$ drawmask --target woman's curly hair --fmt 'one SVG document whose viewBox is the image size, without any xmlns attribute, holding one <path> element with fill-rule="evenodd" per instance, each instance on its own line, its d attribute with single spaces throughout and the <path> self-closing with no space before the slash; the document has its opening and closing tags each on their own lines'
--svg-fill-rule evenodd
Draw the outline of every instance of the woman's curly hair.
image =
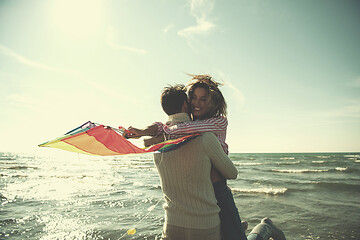
<svg viewBox="0 0 360 240">
<path fill-rule="evenodd" d="M 211 75 L 195 75 L 187 74 L 192 77 L 192 78 L 186 87 L 188 92 L 189 100 L 189 104 L 191 102 L 195 88 L 199 87 L 204 88 L 207 92 L 207 100 L 209 111 L 206 117 L 209 118 L 222 116 L 227 117 L 227 105 L 225 100 L 221 92 L 218 87 L 223 85 L 223 84 L 216 82 Z"/>
</svg>

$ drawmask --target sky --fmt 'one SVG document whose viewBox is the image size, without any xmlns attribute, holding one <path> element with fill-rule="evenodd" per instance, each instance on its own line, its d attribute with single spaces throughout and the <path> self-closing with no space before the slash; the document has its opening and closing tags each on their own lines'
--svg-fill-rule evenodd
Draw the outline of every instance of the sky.
<svg viewBox="0 0 360 240">
<path fill-rule="evenodd" d="M 160 106 L 160 94 L 163 87 L 177 83 L 185 84 L 190 80 L 188 74 L 209 74 L 225 85 L 220 88 L 228 104 L 228 121 L 227 142 L 231 153 L 312 152 L 360 152 L 360 1 L 338 0 L 180 0 L 108 0 L 104 1 L 86 0 L 0 0 L 0 152 L 23 151 L 40 151 L 37 145 L 61 135 L 89 120 L 106 125 L 142 128 L 156 121 L 166 122 L 167 118 Z"/>
</svg>

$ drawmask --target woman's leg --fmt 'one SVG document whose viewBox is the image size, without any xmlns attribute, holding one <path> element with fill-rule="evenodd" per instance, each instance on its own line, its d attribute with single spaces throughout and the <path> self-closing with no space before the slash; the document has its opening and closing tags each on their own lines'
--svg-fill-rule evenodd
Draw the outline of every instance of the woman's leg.
<svg viewBox="0 0 360 240">
<path fill-rule="evenodd" d="M 274 225 L 270 218 L 265 218 L 263 219 L 262 219 L 261 223 L 255 226 L 253 230 L 251 231 L 248 237 L 248 240 L 267 240 L 271 237 L 275 240 L 286 240 L 284 233 Z"/>
<path fill-rule="evenodd" d="M 221 232 L 223 240 L 247 240 L 241 221 L 238 211 L 234 201 L 233 196 L 229 187 L 227 186 L 225 181 L 221 181 L 213 184 L 218 205 L 221 209 L 219 215 L 221 223 Z"/>
<path fill-rule="evenodd" d="M 247 236 L 248 240 L 264 240 L 260 235 L 256 234 L 250 234 Z"/>
</svg>

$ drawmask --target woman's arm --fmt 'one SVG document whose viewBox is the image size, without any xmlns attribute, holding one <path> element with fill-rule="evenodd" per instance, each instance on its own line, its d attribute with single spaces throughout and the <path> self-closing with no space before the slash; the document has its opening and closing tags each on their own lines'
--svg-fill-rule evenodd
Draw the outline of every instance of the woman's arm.
<svg viewBox="0 0 360 240">
<path fill-rule="evenodd" d="M 154 136 L 159 134 L 157 134 L 158 130 L 158 126 L 156 124 L 152 124 L 143 129 L 140 129 L 133 127 L 132 126 L 127 129 L 130 133 L 125 136 L 127 138 L 138 138 L 144 136 Z"/>
<path fill-rule="evenodd" d="M 203 120 L 190 121 L 181 123 L 170 127 L 160 122 L 156 122 L 155 124 L 157 125 L 158 129 L 158 134 L 163 133 L 171 135 L 178 134 L 189 134 L 193 133 L 214 132 L 222 132 L 226 131 L 228 124 L 227 118 L 223 117 L 214 117 L 216 118 L 211 118 Z"/>
</svg>

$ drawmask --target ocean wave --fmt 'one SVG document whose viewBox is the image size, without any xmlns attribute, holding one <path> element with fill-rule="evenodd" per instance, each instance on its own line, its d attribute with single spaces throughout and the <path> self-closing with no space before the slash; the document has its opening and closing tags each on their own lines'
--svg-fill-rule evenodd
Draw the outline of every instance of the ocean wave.
<svg viewBox="0 0 360 240">
<path fill-rule="evenodd" d="M 0 164 L 9 164 L 7 165 L 12 164 L 19 164 L 19 162 L 5 161 L 2 160 L 4 159 L 0 159 Z"/>
<path fill-rule="evenodd" d="M 314 163 L 321 164 L 326 162 L 324 161 L 312 161 L 312 163 Z"/>
<path fill-rule="evenodd" d="M 277 188 L 267 187 L 264 187 L 260 188 L 254 188 L 256 189 L 248 188 L 232 188 L 230 189 L 234 192 L 248 193 L 261 194 L 269 194 L 273 195 L 284 194 L 284 193 L 289 190 L 286 188 Z"/>
<path fill-rule="evenodd" d="M 245 166 L 253 166 L 258 165 L 262 165 L 265 163 L 260 163 L 246 162 L 242 163 L 244 162 L 235 162 L 234 165 Z"/>
<path fill-rule="evenodd" d="M 0 174 L 0 177 L 7 178 L 27 178 L 28 176 L 29 175 L 19 174 Z"/>
<path fill-rule="evenodd" d="M 288 173 L 305 173 L 322 172 L 327 172 L 330 170 L 328 169 L 272 169 L 273 172 Z"/>
<path fill-rule="evenodd" d="M 155 168 L 153 164 L 151 165 L 132 165 L 125 164 L 121 165 L 117 165 L 117 166 L 122 168 L 123 169 L 153 169 Z"/>
<path fill-rule="evenodd" d="M 55 175 L 49 174 L 51 175 L 39 175 L 36 177 L 46 179 L 46 178 L 50 179 L 48 178 L 61 179 L 81 179 L 95 177 L 91 175 L 79 174 L 78 176 L 77 174 L 71 175 Z"/>
<path fill-rule="evenodd" d="M 154 184 L 150 185 L 146 185 L 151 189 L 161 189 L 161 185 L 157 184 Z"/>
<path fill-rule="evenodd" d="M 299 164 L 300 162 L 301 161 L 297 161 L 293 162 L 276 162 L 276 164 L 281 165 L 290 165 Z"/>
<path fill-rule="evenodd" d="M 273 172 L 288 173 L 313 173 L 328 172 L 337 171 L 344 172 L 342 171 L 347 171 L 350 169 L 347 167 L 337 167 L 334 169 L 272 169 Z"/>
<path fill-rule="evenodd" d="M 0 168 L 1 169 L 18 170 L 22 170 L 31 169 L 38 169 L 38 167 L 21 166 L 11 166 L 13 167 L 8 167 Z"/>
<path fill-rule="evenodd" d="M 297 158 L 294 157 L 283 157 L 279 159 L 283 160 L 293 160 Z"/>
<path fill-rule="evenodd" d="M 0 156 L 0 160 L 16 160 L 16 157 L 6 156 Z"/>
<path fill-rule="evenodd" d="M 340 190 L 338 191 L 348 190 L 356 192 L 359 192 L 360 190 L 360 185 L 356 184 L 344 183 L 340 183 L 322 182 L 313 182 L 315 185 L 316 186 L 320 188 L 324 188 L 334 190 Z"/>
<path fill-rule="evenodd" d="M 254 160 L 257 158 L 252 157 L 240 156 L 234 156 L 232 155 L 228 157 L 232 160 L 239 161 L 237 160 L 244 161 Z"/>
<path fill-rule="evenodd" d="M 332 157 L 330 156 L 315 156 L 318 158 L 327 158 L 325 159 Z"/>
<path fill-rule="evenodd" d="M 16 157 L 14 154 L 10 154 L 2 153 L 0 151 L 0 159 L 3 158 L 9 158 Z"/>
<path fill-rule="evenodd" d="M 336 167 L 335 170 L 338 171 L 347 171 L 348 169 L 348 167 Z"/>
<path fill-rule="evenodd" d="M 360 158 L 360 155 L 344 155 L 344 157 L 349 158 Z"/>
</svg>

